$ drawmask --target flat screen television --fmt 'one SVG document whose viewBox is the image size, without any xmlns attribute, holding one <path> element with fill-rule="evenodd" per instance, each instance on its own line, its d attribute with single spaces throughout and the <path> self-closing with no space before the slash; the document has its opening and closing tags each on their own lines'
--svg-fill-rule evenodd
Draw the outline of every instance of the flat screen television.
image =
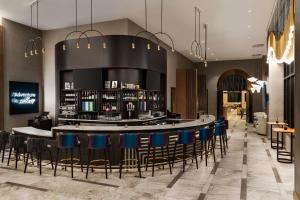
<svg viewBox="0 0 300 200">
<path fill-rule="evenodd" d="M 38 83 L 28 82 L 20 82 L 10 81 L 9 84 L 9 105 L 10 115 L 22 114 L 33 113 L 38 113 L 39 111 L 39 85 Z"/>
<path fill-rule="evenodd" d="M 228 92 L 228 102 L 241 102 L 241 92 Z"/>
</svg>

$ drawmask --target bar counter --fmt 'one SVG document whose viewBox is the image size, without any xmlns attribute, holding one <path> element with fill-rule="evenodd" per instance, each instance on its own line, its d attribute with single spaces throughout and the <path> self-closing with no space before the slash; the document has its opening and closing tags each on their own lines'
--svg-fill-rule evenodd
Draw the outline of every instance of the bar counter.
<svg viewBox="0 0 300 200">
<path fill-rule="evenodd" d="M 211 115 L 204 115 L 199 117 L 201 118 L 199 119 L 186 122 L 177 123 L 161 125 L 155 125 L 133 126 L 107 126 L 105 125 L 93 126 L 77 125 L 79 126 L 73 125 L 65 125 L 52 128 L 53 135 L 58 132 L 76 132 L 83 133 L 87 132 L 94 133 L 126 133 L 131 132 L 129 133 L 134 133 L 139 132 L 137 133 L 153 132 L 157 131 L 168 132 L 173 132 L 178 130 L 189 129 L 193 130 L 194 129 L 198 129 L 198 128 L 212 124 L 215 120 L 215 117 Z"/>
<path fill-rule="evenodd" d="M 119 139 L 120 134 L 127 133 L 137 133 L 141 134 L 141 138 L 139 152 L 141 159 L 141 165 L 144 166 L 145 164 L 145 157 L 147 153 L 148 144 L 149 140 L 149 134 L 155 132 L 161 132 L 169 135 L 169 146 L 171 154 L 173 155 L 175 142 L 177 139 L 177 134 L 179 130 L 183 130 L 198 131 L 202 127 L 213 125 L 215 117 L 211 115 L 201 115 L 200 119 L 187 121 L 175 119 L 173 124 L 146 125 L 140 126 L 126 126 L 100 125 L 91 125 L 87 126 L 83 125 L 66 125 L 54 127 L 49 131 L 45 135 L 45 131 L 28 127 L 13 128 L 13 132 L 16 134 L 20 134 L 32 137 L 40 137 L 45 138 L 45 136 L 52 139 L 55 148 L 56 140 L 56 134 L 61 133 L 76 133 L 79 138 L 81 146 L 82 160 L 83 164 L 87 164 L 87 151 L 88 139 L 87 134 L 91 133 L 96 134 L 110 134 L 111 148 L 110 155 L 112 162 L 112 168 L 118 168 L 120 157 L 120 152 Z M 126 159 L 131 159 L 136 156 L 134 152 L 128 151 L 126 154 Z M 177 147 L 175 154 L 175 156 L 182 154 L 182 147 Z M 192 147 L 188 147 L 187 152 L 192 153 Z"/>
</svg>

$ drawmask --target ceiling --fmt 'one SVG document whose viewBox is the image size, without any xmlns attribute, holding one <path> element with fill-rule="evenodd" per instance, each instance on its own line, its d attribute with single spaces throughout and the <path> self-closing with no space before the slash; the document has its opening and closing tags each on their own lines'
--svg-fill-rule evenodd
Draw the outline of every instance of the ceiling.
<svg viewBox="0 0 300 200">
<path fill-rule="evenodd" d="M 173 37 L 175 44 L 175 49 L 196 62 L 194 57 L 189 54 L 191 42 L 194 38 L 194 6 L 198 6 L 202 10 L 201 21 L 208 24 L 208 59 L 216 60 L 251 59 L 253 54 L 261 53 L 265 54 L 265 48 L 255 49 L 252 46 L 256 44 L 266 44 L 267 28 L 273 5 L 275 0 L 164 0 L 164 10 L 163 29 Z M 94 21 L 99 22 L 124 18 L 128 18 L 144 28 L 144 0 L 94 0 Z M 72 26 L 74 25 L 74 0 L 40 0 L 40 28 L 46 30 Z M 0 0 L 0 16 L 25 24 L 30 25 L 30 5 L 34 0 Z M 160 30 L 160 0 L 148 0 L 148 30 L 154 33 Z M 89 23 L 89 1 L 85 0 L 78 0 L 78 20 L 79 24 L 85 24 Z M 201 41 L 204 40 L 204 33 L 202 27 L 202 36 Z"/>
</svg>

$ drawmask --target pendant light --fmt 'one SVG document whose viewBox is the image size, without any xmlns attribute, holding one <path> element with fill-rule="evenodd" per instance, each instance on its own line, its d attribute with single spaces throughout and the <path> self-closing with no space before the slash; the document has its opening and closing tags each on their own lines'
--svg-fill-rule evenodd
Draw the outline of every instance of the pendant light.
<svg viewBox="0 0 300 200">
<path fill-rule="evenodd" d="M 76 33 L 78 33 L 82 34 L 83 32 L 78 30 L 78 2 L 79 1 L 75 0 L 75 20 L 76 24 L 75 26 L 75 30 L 68 33 L 65 38 L 64 41 L 63 45 L 62 47 L 65 52 L 67 49 L 67 41 L 70 36 Z M 88 40 L 90 39 L 86 36 L 88 39 Z"/>
<path fill-rule="evenodd" d="M 175 51 L 174 44 L 172 37 L 167 33 L 163 32 L 163 0 L 161 0 L 161 18 L 160 31 L 154 34 L 149 38 L 150 40 L 154 37 L 158 36 L 158 35 L 162 36 L 166 36 L 169 40 L 171 44 L 171 50 L 174 54 Z M 157 44 L 157 48 L 158 52 L 160 50 L 160 46 L 158 42 Z"/>
<path fill-rule="evenodd" d="M 147 0 L 145 0 L 145 30 L 139 32 L 134 36 L 136 37 L 140 36 L 138 35 L 147 34 L 153 36 L 154 34 L 148 31 L 148 20 L 147 5 Z M 133 41 L 131 44 L 131 48 L 134 49 L 135 49 L 136 45 L 135 44 L 134 38 Z M 147 45 L 147 49 L 150 50 L 151 48 L 151 46 L 149 42 Z M 157 37 L 155 35 L 154 37 L 156 40 L 157 44 L 159 44 L 159 41 Z"/>
<path fill-rule="evenodd" d="M 205 36 L 205 46 L 204 50 L 205 48 L 204 59 L 204 64 L 206 68 L 208 64 L 207 61 L 207 48 L 208 44 L 207 46 L 208 42 L 208 34 L 207 36 L 208 30 L 208 25 L 206 24 L 204 24 Z"/>
<path fill-rule="evenodd" d="M 42 38 L 41 36 L 37 36 L 37 37 L 30 39 L 27 41 L 24 54 L 24 57 L 27 58 L 30 56 L 38 55 L 39 53 L 39 48 L 43 55 L 45 53 L 45 49 L 42 45 Z M 39 28 L 39 1 L 36 1 L 30 5 L 31 19 L 31 25 L 30 25 L 32 33 L 33 33 L 33 7 L 36 5 L 37 18 L 36 19 L 37 26 L 36 27 L 37 31 Z"/>
<path fill-rule="evenodd" d="M 76 46 L 78 48 L 80 48 L 80 41 L 84 35 L 85 37 L 88 41 L 87 48 L 90 49 L 92 48 L 91 42 L 89 36 L 88 38 L 87 33 L 91 33 L 92 32 L 97 33 L 101 36 L 102 42 L 102 48 L 104 49 L 108 48 L 107 47 L 106 43 L 104 39 L 104 34 L 100 31 L 94 29 L 93 26 L 93 0 L 90 0 L 90 29 L 83 32 L 82 32 L 77 41 Z"/>
<path fill-rule="evenodd" d="M 195 56 L 197 58 L 201 60 L 203 59 L 202 56 L 202 48 L 200 40 L 201 40 L 201 17 L 200 19 L 201 12 L 199 8 L 195 7 L 194 10 L 194 39 L 191 44 L 190 50 L 190 54 Z M 197 15 L 199 16 L 198 23 L 199 23 L 198 26 L 199 30 L 198 31 L 198 42 L 197 39 Z"/>
</svg>

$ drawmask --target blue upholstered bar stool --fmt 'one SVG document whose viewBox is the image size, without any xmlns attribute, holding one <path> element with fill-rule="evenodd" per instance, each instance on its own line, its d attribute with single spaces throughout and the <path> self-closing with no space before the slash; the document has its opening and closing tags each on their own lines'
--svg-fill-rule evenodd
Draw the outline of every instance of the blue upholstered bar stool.
<svg viewBox="0 0 300 200">
<path fill-rule="evenodd" d="M 38 138 L 33 138 L 29 137 L 26 141 L 27 149 L 25 162 L 24 173 L 26 173 L 28 164 L 29 156 L 31 156 L 32 161 L 33 159 L 33 154 L 36 154 L 37 161 L 37 165 L 39 168 L 40 176 L 42 173 L 42 157 L 44 152 L 48 152 L 50 159 L 50 163 L 53 170 L 53 160 L 51 148 L 52 148 L 51 141 L 49 140 Z"/>
<path fill-rule="evenodd" d="M 110 136 L 107 134 L 89 134 L 88 137 L 88 160 L 86 174 L 86 180 L 88 177 L 89 168 L 92 164 L 92 167 L 97 167 L 96 163 L 104 162 L 105 169 L 106 179 L 108 178 L 107 170 L 107 166 L 108 164 L 110 168 L 110 172 L 112 172 L 111 166 L 110 153 Z M 96 150 L 97 151 L 103 151 L 104 155 L 104 159 L 95 159 Z"/>
<path fill-rule="evenodd" d="M 119 144 L 121 149 L 120 163 L 119 168 L 119 178 L 123 177 L 122 176 L 122 172 L 123 164 L 124 163 L 129 160 L 134 160 L 137 162 L 137 165 L 140 178 L 143 176 L 141 175 L 140 160 L 139 150 L 140 144 L 140 134 L 128 133 L 126 134 L 120 134 L 120 140 Z M 126 149 L 129 150 L 135 150 L 136 156 L 134 159 L 133 158 L 129 158 L 129 159 L 124 158 L 124 154 Z"/>
<path fill-rule="evenodd" d="M 174 163 L 176 158 L 175 154 L 176 155 L 177 146 L 180 145 L 184 146 L 183 147 L 182 159 L 183 163 L 183 172 L 185 171 L 185 167 L 188 154 L 187 153 L 187 146 L 189 145 L 193 145 L 193 149 L 192 158 L 196 160 L 196 165 L 198 170 L 198 163 L 196 149 L 195 133 L 187 130 L 183 130 L 178 133 L 178 138 L 175 144 L 173 155 L 173 161 L 172 166 L 174 166 Z"/>
<path fill-rule="evenodd" d="M 207 161 L 208 155 L 210 152 L 213 156 L 214 160 L 214 162 L 216 162 L 214 146 L 214 140 L 213 129 L 209 128 L 201 128 L 199 132 L 199 136 L 197 137 L 201 144 L 200 147 L 201 158 L 202 160 L 202 155 L 205 155 L 206 167 L 207 165 Z"/>
<path fill-rule="evenodd" d="M 57 164 L 58 164 L 59 154 L 60 150 L 65 150 L 65 159 L 61 160 L 66 162 L 64 164 L 65 168 L 66 171 L 67 167 L 67 162 L 70 160 L 67 158 L 68 154 L 68 150 L 70 150 L 71 158 L 70 157 L 71 167 L 71 174 L 73 179 L 73 168 L 74 160 L 73 155 L 75 147 L 76 148 L 78 148 L 79 156 L 79 160 L 81 167 L 81 171 L 83 172 L 82 160 L 81 153 L 80 143 L 79 139 L 77 135 L 72 133 L 62 133 L 57 135 L 57 146 L 56 159 L 55 163 L 54 176 L 56 176 Z"/>
<path fill-rule="evenodd" d="M 14 149 L 15 159 L 15 168 L 17 168 L 18 164 L 18 162 L 20 159 L 21 150 L 23 150 L 23 154 L 25 154 L 26 150 L 25 142 L 27 138 L 23 136 L 14 134 L 10 134 L 9 137 L 9 152 L 7 166 L 9 166 L 12 152 Z"/>
<path fill-rule="evenodd" d="M 220 117 L 216 122 L 216 124 L 220 124 L 224 125 L 224 130 L 223 128 L 225 141 L 226 145 L 226 148 L 228 148 L 228 142 L 227 131 L 226 131 L 228 128 L 228 123 L 227 119 L 226 121 L 224 117 Z"/>
<path fill-rule="evenodd" d="M 9 137 L 10 133 L 5 131 L 0 131 L 0 154 L 2 150 L 2 164 L 4 161 L 4 159 L 6 146 L 9 140 Z"/>
<path fill-rule="evenodd" d="M 146 167 L 146 172 L 148 167 L 149 162 L 150 158 L 152 163 L 152 178 L 154 175 L 154 167 L 156 163 L 156 160 L 160 160 L 163 162 L 167 161 L 169 166 L 170 174 L 172 174 L 172 169 L 170 160 L 169 149 L 169 135 L 164 133 L 151 133 L 149 137 L 148 150 L 147 154 Z M 161 155 L 160 157 L 156 157 L 156 149 L 160 147 Z M 167 156 L 165 157 L 164 151 L 164 147 L 166 148 Z M 152 157 L 151 159 L 150 157 L 150 151 L 152 148 Z M 162 164 L 163 166 L 164 169 L 164 164 Z"/>
<path fill-rule="evenodd" d="M 218 136 L 219 138 L 220 143 L 219 147 L 221 152 L 221 156 L 223 159 L 223 150 L 225 155 L 226 155 L 225 139 L 224 131 L 225 127 L 226 126 L 222 123 L 216 123 L 215 126 L 215 137 L 214 141 L 216 144 L 216 140 Z"/>
</svg>

